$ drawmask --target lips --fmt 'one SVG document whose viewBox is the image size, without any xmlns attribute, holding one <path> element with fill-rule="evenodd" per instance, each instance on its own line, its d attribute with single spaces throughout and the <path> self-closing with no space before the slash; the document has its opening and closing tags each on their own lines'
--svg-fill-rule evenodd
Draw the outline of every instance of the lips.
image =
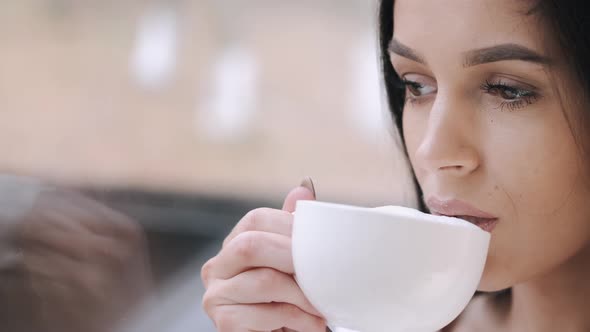
<svg viewBox="0 0 590 332">
<path fill-rule="evenodd" d="M 428 199 L 426 203 L 433 215 L 437 215 L 460 218 L 467 221 L 479 227 L 485 231 L 491 233 L 497 224 L 498 222 L 498 218 L 491 214 L 480 210 L 472 206 L 465 202 L 458 200 L 441 200 L 433 197 Z"/>
</svg>

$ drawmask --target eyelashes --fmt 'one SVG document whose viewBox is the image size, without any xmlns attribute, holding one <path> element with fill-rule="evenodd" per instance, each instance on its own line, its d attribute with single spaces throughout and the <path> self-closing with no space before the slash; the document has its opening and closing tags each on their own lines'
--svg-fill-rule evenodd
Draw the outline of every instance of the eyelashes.
<svg viewBox="0 0 590 332">
<path fill-rule="evenodd" d="M 487 80 L 480 86 L 480 90 L 486 94 L 494 98 L 498 105 L 495 109 L 513 111 L 522 109 L 536 102 L 542 96 L 532 88 L 521 87 L 515 84 L 508 83 L 500 79 L 496 81 Z M 432 95 L 437 92 L 437 87 L 417 81 L 407 79 L 406 77 L 402 77 L 396 84 L 396 88 L 405 91 L 405 101 L 413 104 L 425 101 Z"/>
<path fill-rule="evenodd" d="M 437 88 L 423 83 L 402 78 L 398 83 L 397 88 L 406 92 L 405 95 L 406 102 L 416 103 L 424 100 L 424 98 L 428 96 L 437 92 Z"/>
<path fill-rule="evenodd" d="M 520 109 L 532 104 L 538 100 L 540 96 L 538 93 L 530 89 L 522 88 L 508 84 L 500 80 L 495 83 L 488 81 L 481 85 L 481 89 L 486 93 L 492 96 L 500 98 L 502 100 L 498 107 L 501 111 L 506 109 L 513 111 Z"/>
</svg>

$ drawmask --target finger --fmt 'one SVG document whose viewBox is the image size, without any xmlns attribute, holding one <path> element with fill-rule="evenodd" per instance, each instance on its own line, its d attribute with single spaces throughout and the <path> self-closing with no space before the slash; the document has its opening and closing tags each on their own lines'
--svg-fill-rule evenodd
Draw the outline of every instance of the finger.
<svg viewBox="0 0 590 332">
<path fill-rule="evenodd" d="M 74 200 L 74 202 L 81 213 L 86 213 L 86 218 L 82 219 L 83 225 L 94 232 L 101 235 L 125 238 L 129 236 L 134 237 L 138 232 L 142 232 L 137 222 L 126 215 L 99 202 L 78 194 Z"/>
<path fill-rule="evenodd" d="M 135 248 L 129 243 L 119 239 L 111 238 L 98 235 L 91 233 L 87 230 L 79 231 L 66 231 L 59 229 L 49 229 L 30 227 L 22 234 L 19 243 L 19 249 L 30 256 L 35 255 L 41 255 L 44 253 L 53 253 L 61 255 L 80 262 L 85 262 L 91 264 L 99 265 L 115 269 L 119 268 L 126 264 L 129 264 L 128 260 L 135 252 L 139 253 L 140 248 Z"/>
<path fill-rule="evenodd" d="M 293 216 L 287 212 L 279 210 L 267 208 L 260 208 L 251 211 L 245 215 L 226 238 L 224 241 L 223 246 L 224 247 L 238 235 L 248 231 L 257 231 L 275 233 L 291 237 L 292 232 Z"/>
<path fill-rule="evenodd" d="M 326 324 L 324 320 L 318 317 L 306 313 L 294 305 L 282 303 L 272 303 L 268 304 L 228 305 L 217 307 L 212 317 L 219 331 L 234 331 L 242 329 L 258 331 L 270 331 L 280 329 L 284 327 L 298 331 L 313 332 L 326 332 Z"/>
<path fill-rule="evenodd" d="M 58 230 L 66 232 L 78 232 L 83 231 L 88 232 L 85 228 L 80 225 L 81 216 L 70 213 L 65 214 L 63 210 L 58 209 L 55 207 L 48 207 L 36 208 L 21 224 L 19 228 L 19 237 L 21 237 L 27 233 L 40 233 L 49 230 Z"/>
<path fill-rule="evenodd" d="M 228 280 L 214 282 L 211 286 L 204 298 L 204 306 L 208 307 L 231 304 L 249 304 L 268 303 L 275 302 L 292 304 L 309 314 L 320 317 L 322 316 L 312 305 L 307 299 L 291 275 L 286 274 L 270 268 L 255 268 L 242 273 Z"/>
<path fill-rule="evenodd" d="M 24 265 L 27 272 L 32 276 L 38 279 L 60 280 L 60 281 L 65 282 L 66 280 L 65 276 L 72 272 L 84 267 L 79 262 L 71 258 L 52 251 L 26 251 L 23 257 Z"/>
<path fill-rule="evenodd" d="M 78 231 L 65 231 L 57 228 L 53 229 L 44 227 L 29 226 L 20 234 L 18 247 L 29 256 L 44 253 L 56 253 L 77 260 L 85 260 L 89 255 L 87 249 L 90 244 L 90 237 L 87 232 L 83 233 Z"/>
<path fill-rule="evenodd" d="M 289 212 L 295 212 L 296 202 L 299 200 L 315 200 L 316 198 L 315 190 L 311 178 L 305 178 L 300 186 L 292 190 L 287 196 L 284 202 L 282 209 Z"/>
<path fill-rule="evenodd" d="M 83 227 L 96 233 L 108 236 L 125 236 L 131 232 L 132 235 L 138 231 L 138 227 L 136 223 L 128 217 L 78 193 L 63 190 L 43 191 L 43 196 L 38 203 L 28 219 L 31 222 L 52 222 L 61 228 Z"/>
<path fill-rule="evenodd" d="M 54 285 L 63 285 L 82 298 L 98 300 L 104 300 L 105 298 L 114 296 L 112 287 L 121 279 L 119 274 L 115 273 L 111 269 L 106 269 L 100 265 L 77 261 L 65 256 L 52 252 L 28 254 L 25 257 L 25 265 L 32 278 L 38 285 L 38 287 Z"/>
<path fill-rule="evenodd" d="M 291 241 L 289 237 L 282 235 L 266 232 L 253 231 L 240 234 L 221 251 L 219 255 L 210 260 L 203 268 L 203 278 L 206 284 L 213 279 L 220 279 L 225 280 L 233 277 L 249 269 L 259 267 L 268 267 L 289 274 L 293 274 L 294 270 L 291 252 Z"/>
</svg>

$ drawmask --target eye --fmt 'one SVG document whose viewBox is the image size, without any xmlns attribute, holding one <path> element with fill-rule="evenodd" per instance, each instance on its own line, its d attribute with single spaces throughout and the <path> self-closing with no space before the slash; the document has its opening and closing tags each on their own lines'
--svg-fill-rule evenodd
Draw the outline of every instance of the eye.
<svg viewBox="0 0 590 332">
<path fill-rule="evenodd" d="M 492 96 L 500 98 L 500 103 L 498 108 L 502 110 L 506 108 L 510 110 L 515 110 L 523 108 L 535 102 L 540 97 L 539 94 L 531 89 L 509 84 L 502 81 L 493 82 L 487 81 L 481 86 L 482 90 Z"/>
<path fill-rule="evenodd" d="M 517 90 L 505 87 L 503 88 L 497 88 L 499 92 L 500 97 L 507 100 L 513 100 L 519 98 L 522 94 Z"/>
<path fill-rule="evenodd" d="M 437 92 L 437 88 L 435 84 L 431 83 L 432 80 L 425 77 L 421 77 L 420 75 L 412 75 L 405 75 L 401 80 L 401 87 L 407 92 L 406 95 L 409 99 L 413 100 L 433 94 Z"/>
</svg>

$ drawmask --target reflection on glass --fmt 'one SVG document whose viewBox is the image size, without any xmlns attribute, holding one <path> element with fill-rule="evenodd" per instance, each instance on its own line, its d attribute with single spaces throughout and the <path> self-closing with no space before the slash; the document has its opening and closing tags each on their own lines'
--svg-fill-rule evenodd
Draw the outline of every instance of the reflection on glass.
<svg viewBox="0 0 590 332">
<path fill-rule="evenodd" d="M 0 182 L 0 201 L 6 203 L 10 200 L 22 210 L 1 217 L 0 290 L 0 309 L 3 329 L 7 331 L 24 331 L 70 332 L 78 331 L 101 332 L 112 331 L 140 305 L 153 289 L 152 276 L 144 233 L 137 223 L 130 218 L 76 191 L 48 187 L 32 180 L 3 176 Z M 13 190 L 22 194 L 11 197 Z"/>
</svg>

